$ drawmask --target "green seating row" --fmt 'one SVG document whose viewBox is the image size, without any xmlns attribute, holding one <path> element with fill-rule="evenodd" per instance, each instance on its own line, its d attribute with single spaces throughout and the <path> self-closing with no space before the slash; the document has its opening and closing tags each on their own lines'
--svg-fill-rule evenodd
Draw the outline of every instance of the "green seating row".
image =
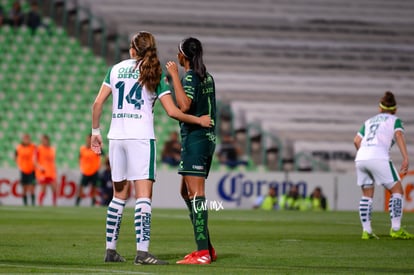
<svg viewBox="0 0 414 275">
<path fill-rule="evenodd" d="M 16 29 L 5 26 L 0 29 L 0 50 L 2 54 L 0 61 L 0 109 L 3 113 L 0 117 L 0 150 L 5 153 L 0 154 L 0 167 L 14 167 L 14 150 L 24 132 L 31 134 L 33 141 L 38 144 L 41 134 L 48 134 L 51 138 L 52 143 L 57 149 L 57 166 L 63 168 L 78 168 L 79 147 L 84 144 L 86 135 L 90 133 L 91 119 L 91 107 L 94 99 L 101 85 L 108 66 L 102 58 L 95 57 L 90 50 L 81 46 L 78 41 L 68 36 L 65 31 L 60 28 L 52 26 L 47 30 L 41 27 L 34 36 L 24 27 Z M 179 125 L 177 121 L 168 117 L 158 101 L 154 109 L 158 167 L 165 168 L 161 161 L 161 153 L 164 145 L 172 131 L 179 131 Z M 111 104 L 107 103 L 103 112 L 101 126 L 105 144 L 107 144 L 106 136 L 110 123 Z M 215 157 L 211 168 L 215 170 L 228 169 L 219 164 Z"/>
</svg>

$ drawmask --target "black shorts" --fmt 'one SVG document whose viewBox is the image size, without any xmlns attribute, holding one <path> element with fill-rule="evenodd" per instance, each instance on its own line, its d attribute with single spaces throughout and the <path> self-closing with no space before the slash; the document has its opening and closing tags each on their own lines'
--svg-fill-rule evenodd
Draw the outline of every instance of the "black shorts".
<svg viewBox="0 0 414 275">
<path fill-rule="evenodd" d="M 93 186 L 94 187 L 98 187 L 99 185 L 99 174 L 98 172 L 92 175 L 88 176 L 82 174 L 81 180 L 80 182 L 82 187 L 88 186 L 89 184 Z"/>
<path fill-rule="evenodd" d="M 193 136 L 189 135 L 182 138 L 182 146 L 181 159 L 178 170 L 178 173 L 182 175 L 189 175 L 202 177 L 207 178 L 211 167 L 212 159 L 214 154 L 215 148 L 215 143 L 204 136 Z"/>
<path fill-rule="evenodd" d="M 35 180 L 35 172 L 29 173 L 27 174 L 21 171 L 21 177 L 20 181 L 22 185 L 35 185 L 36 181 Z"/>
</svg>

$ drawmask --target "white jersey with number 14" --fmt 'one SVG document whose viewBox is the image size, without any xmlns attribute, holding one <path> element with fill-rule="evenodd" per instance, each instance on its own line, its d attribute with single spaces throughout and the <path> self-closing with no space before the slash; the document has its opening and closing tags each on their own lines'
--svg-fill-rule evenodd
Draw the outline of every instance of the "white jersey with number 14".
<svg viewBox="0 0 414 275">
<path fill-rule="evenodd" d="M 157 87 L 156 91 L 150 91 L 144 86 L 138 83 L 139 74 L 139 70 L 135 59 L 129 59 L 120 62 L 109 69 L 106 76 L 103 84 L 111 88 L 113 99 L 111 127 L 108 134 L 108 139 L 155 139 L 153 120 L 153 109 L 156 99 L 170 93 L 170 88 L 166 76 L 162 73 L 160 83 Z"/>
</svg>

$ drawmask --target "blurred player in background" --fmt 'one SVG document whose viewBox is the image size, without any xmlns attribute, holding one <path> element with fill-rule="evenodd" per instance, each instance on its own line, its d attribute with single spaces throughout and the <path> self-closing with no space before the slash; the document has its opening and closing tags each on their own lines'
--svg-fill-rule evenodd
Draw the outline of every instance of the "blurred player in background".
<svg viewBox="0 0 414 275">
<path fill-rule="evenodd" d="M 316 186 L 318 187 L 315 187 L 310 196 L 307 198 L 306 199 L 309 209 L 315 211 L 322 211 L 327 210 L 329 209 L 328 204 L 328 202 L 326 197 L 323 193 L 322 189 L 320 186 Z"/>
<path fill-rule="evenodd" d="M 216 259 L 216 252 L 211 244 L 208 229 L 208 210 L 205 206 L 206 201 L 205 186 L 205 180 L 208 176 L 215 148 L 216 138 L 215 131 L 215 127 L 205 129 L 198 126 L 185 123 L 180 123 L 182 144 L 181 159 L 178 173 L 182 175 L 181 190 L 181 194 L 190 212 L 190 218 L 192 222 L 197 246 L 197 250 L 185 256 L 184 259 L 177 262 L 179 264 L 209 264 Z M 179 44 L 178 55 L 179 64 L 184 67 L 185 73 L 181 83 L 179 76 L 178 68 L 175 62 L 169 61 L 166 66 L 171 76 L 178 106 L 183 112 L 195 115 L 210 114 L 214 127 L 216 118 L 215 84 L 213 78 L 207 71 L 203 59 L 203 51 L 201 42 L 197 38 L 190 37 L 185 39 Z"/>
<path fill-rule="evenodd" d="M 79 186 L 78 193 L 76 200 L 76 205 L 79 206 L 82 198 L 84 197 L 83 189 L 90 184 L 91 188 L 91 206 L 94 206 L 96 203 L 97 189 L 100 182 L 99 179 L 99 170 L 101 166 L 101 156 L 96 154 L 91 148 L 91 134 L 88 134 L 86 138 L 86 143 L 80 147 L 79 159 L 79 163 L 81 172 L 81 177 Z"/>
<path fill-rule="evenodd" d="M 378 238 L 371 229 L 371 219 L 374 190 L 374 184 L 381 185 L 388 190 L 391 194 L 389 202 L 389 209 L 391 221 L 391 225 L 390 234 L 392 238 L 401 239 L 412 239 L 414 236 L 401 227 L 401 221 L 403 213 L 403 189 L 398 171 L 393 164 L 389 155 L 389 150 L 396 141 L 403 159 L 401 165 L 400 172 L 403 176 L 408 173 L 409 161 L 404 134 L 404 128 L 401 119 L 396 116 L 397 106 L 396 100 L 392 92 L 387 91 L 380 100 L 379 107 L 379 113 L 365 121 L 361 128 L 354 139 L 355 146 L 358 151 L 355 160 L 357 178 L 357 182 L 362 190 L 362 196 L 359 206 L 359 211 L 360 219 L 363 229 L 362 239 L 369 239 Z"/>
<path fill-rule="evenodd" d="M 278 189 L 270 184 L 268 191 L 269 192 L 265 195 L 259 196 L 253 206 L 254 209 L 270 210 L 274 210 L 278 209 Z"/>
<path fill-rule="evenodd" d="M 177 131 L 173 131 L 170 133 L 170 137 L 165 143 L 162 152 L 161 158 L 162 162 L 167 164 L 171 166 L 178 166 L 180 159 L 181 147 L 181 143 L 179 142 L 178 133 Z"/>
<path fill-rule="evenodd" d="M 20 144 L 16 147 L 15 156 L 15 160 L 19 170 L 20 170 L 20 182 L 23 188 L 23 202 L 26 207 L 28 205 L 27 196 L 30 195 L 32 205 L 35 206 L 35 178 L 36 156 L 36 146 L 32 143 L 31 138 L 29 134 L 23 134 Z"/>
<path fill-rule="evenodd" d="M 190 123 L 198 124 L 210 128 L 211 120 L 208 115 L 197 117 L 184 114 L 175 106 L 166 77 L 163 73 L 157 54 L 155 39 L 151 33 L 145 32 L 140 32 L 131 39 L 129 54 L 131 58 L 114 65 L 108 72 L 93 105 L 92 118 L 92 149 L 99 154 L 102 147 L 102 139 L 99 128 L 101 114 L 104 103 L 112 93 L 113 100 L 112 119 L 108 135 L 109 143 L 109 157 L 114 188 L 114 196 L 108 207 L 106 231 L 106 262 L 122 262 L 126 260 L 116 252 L 116 248 L 123 212 L 128 195 L 129 187 L 128 181 L 132 181 L 135 189 L 135 213 L 134 220 L 136 236 L 136 251 L 135 264 L 154 264 L 158 265 L 168 264 L 149 253 L 151 218 L 152 209 L 151 204 L 153 184 L 155 180 L 156 166 L 156 145 L 155 141 L 153 109 L 155 101 L 158 97 L 162 105 L 170 117 Z"/>
<path fill-rule="evenodd" d="M 100 187 L 101 203 L 99 203 L 103 206 L 108 206 L 111 201 L 113 197 L 113 186 L 112 182 L 111 169 L 109 159 L 110 158 L 106 157 L 104 162 L 104 166 L 105 166 L 101 174 L 100 175 L 100 183 L 101 183 Z"/>
<path fill-rule="evenodd" d="M 39 195 L 39 199 L 38 204 L 43 205 L 44 198 L 46 194 L 46 189 L 49 185 L 52 191 L 52 202 L 55 207 L 57 204 L 56 181 L 57 174 L 56 169 L 55 159 L 56 153 L 55 149 L 50 143 L 50 139 L 48 135 L 43 135 L 41 138 L 41 144 L 37 148 L 37 153 L 36 178 L 41 188 Z"/>
</svg>

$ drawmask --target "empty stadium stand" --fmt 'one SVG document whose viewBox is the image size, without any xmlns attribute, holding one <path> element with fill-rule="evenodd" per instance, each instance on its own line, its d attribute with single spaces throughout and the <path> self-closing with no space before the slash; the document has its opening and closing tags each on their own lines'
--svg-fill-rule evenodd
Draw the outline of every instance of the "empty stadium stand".
<svg viewBox="0 0 414 275">
<path fill-rule="evenodd" d="M 254 2 L 245 0 L 205 1 L 174 0 L 168 1 L 121 0 L 117 1 L 105 0 L 43 0 L 43 10 L 54 22 L 77 40 L 69 39 L 69 44 L 80 40 L 78 47 L 87 46 L 100 55 L 110 64 L 126 56 L 129 38 L 139 30 L 148 30 L 156 35 L 161 61 L 175 60 L 179 41 L 189 35 L 198 37 L 205 44 L 205 59 L 208 69 L 215 77 L 218 97 L 227 116 L 223 118 L 220 128 L 233 131 L 242 145 L 247 157 L 260 167 L 264 166 L 272 170 L 290 169 L 307 170 L 310 162 L 310 169 L 347 171 L 352 149 L 352 139 L 363 120 L 376 112 L 376 103 L 385 90 L 391 90 L 396 94 L 399 105 L 398 115 L 405 121 L 409 149 L 413 146 L 412 136 L 414 123 L 411 109 L 414 104 L 414 16 L 414 2 L 402 0 L 351 0 L 347 1 L 333 0 L 259 0 Z M 85 60 L 81 57 L 67 61 L 80 68 L 67 75 L 73 81 L 83 75 L 81 63 Z M 7 51 L 1 68 L 18 60 L 11 52 L 19 52 L 20 43 L 15 43 L 13 50 Z M 28 86 L 33 91 L 41 81 L 41 77 L 33 75 L 35 81 Z M 45 87 L 55 85 L 65 87 L 57 77 Z M 42 106 L 38 104 L 29 115 L 35 117 Z M 1 79 L 10 79 L 9 73 L 2 69 Z M 65 66 L 55 66 L 59 70 L 66 76 Z M 19 90 L 20 83 L 11 83 L 12 89 Z M 91 86 L 95 82 L 78 84 L 82 87 Z M 39 60 L 49 62 L 47 57 L 40 55 Z M 3 104 L 7 110 L 16 105 Z M 40 66 L 33 66 L 31 70 L 41 70 Z M 0 90 L 0 99 L 7 97 L 8 93 L 2 96 Z M 59 56 L 62 64 L 66 57 Z M 58 34 L 52 41 L 59 41 Z M 1 51 L 6 44 L 0 43 Z M 52 44 L 44 49 L 51 50 Z M 32 54 L 37 50 L 31 47 Z"/>
<path fill-rule="evenodd" d="M 0 143 L 2 147 L 2 153 L 0 157 L 0 166 L 5 167 L 14 167 L 14 149 L 23 133 L 30 133 L 34 142 L 38 142 L 41 134 L 49 134 L 53 145 L 57 146 L 57 160 L 59 167 L 67 167 L 76 168 L 78 161 L 78 151 L 90 129 L 90 108 L 107 69 L 103 58 L 95 57 L 89 49 L 81 47 L 78 41 L 67 36 L 64 30 L 50 25 L 50 29 L 42 28 L 33 36 L 26 27 L 14 29 L 9 26 L 0 27 L 0 45 L 7 45 L 2 50 L 2 58 L 0 62 L 0 108 L 3 112 L 0 118 L 1 128 Z M 104 119 L 104 127 L 108 127 L 108 119 Z"/>
</svg>

